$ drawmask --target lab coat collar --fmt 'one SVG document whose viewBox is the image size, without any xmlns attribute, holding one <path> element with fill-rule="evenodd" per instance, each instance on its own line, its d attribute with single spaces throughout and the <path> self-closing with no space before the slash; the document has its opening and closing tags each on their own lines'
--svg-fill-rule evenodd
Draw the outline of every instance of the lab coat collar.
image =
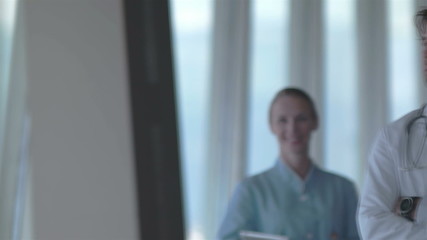
<svg viewBox="0 0 427 240">
<path fill-rule="evenodd" d="M 423 116 L 427 116 L 427 104 L 425 104 L 421 107 L 423 108 L 422 114 Z"/>
</svg>

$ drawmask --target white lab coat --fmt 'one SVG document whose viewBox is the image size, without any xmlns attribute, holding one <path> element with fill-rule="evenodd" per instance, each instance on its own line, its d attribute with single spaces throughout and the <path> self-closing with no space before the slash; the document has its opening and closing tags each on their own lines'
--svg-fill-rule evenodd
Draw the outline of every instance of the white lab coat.
<svg viewBox="0 0 427 240">
<path fill-rule="evenodd" d="M 408 123 L 423 111 L 423 115 L 427 116 L 426 107 L 422 110 L 416 110 L 406 115 L 400 119 L 384 127 L 378 134 L 369 157 L 367 175 L 362 193 L 358 211 L 358 221 L 361 238 L 370 240 L 381 239 L 416 240 L 427 239 L 427 145 L 425 148 L 417 165 L 420 168 L 408 168 L 403 159 L 406 153 L 403 149 L 408 139 L 406 133 Z M 416 212 L 416 220 L 411 222 L 393 212 L 398 198 L 404 196 L 417 196 L 422 197 Z M 415 134 L 414 136 L 424 137 L 426 133 L 426 125 L 423 120 L 417 120 L 410 134 Z M 420 149 L 422 140 L 415 140 L 416 144 L 409 145 L 410 153 L 415 148 Z M 410 161 L 415 161 L 416 157 L 409 158 Z"/>
</svg>

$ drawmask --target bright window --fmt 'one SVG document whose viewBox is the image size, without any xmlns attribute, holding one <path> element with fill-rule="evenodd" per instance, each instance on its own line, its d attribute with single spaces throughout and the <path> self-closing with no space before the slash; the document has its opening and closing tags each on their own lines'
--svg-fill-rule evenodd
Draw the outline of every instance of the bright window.
<svg viewBox="0 0 427 240">
<path fill-rule="evenodd" d="M 356 79 L 357 79 L 356 38 L 355 12 L 356 8 L 356 0 L 327 0 L 325 3 L 325 65 L 326 69 L 325 86 L 325 109 L 323 126 L 325 127 L 325 155 L 324 162 L 327 169 L 344 175 L 357 182 L 358 176 L 358 142 L 357 89 Z"/>
<path fill-rule="evenodd" d="M 0 189 L 2 189 L 2 203 L 0 207 L 1 214 L 0 219 L 2 223 L 0 227 L 0 238 L 9 238 L 17 240 L 24 236 L 23 221 L 31 221 L 23 217 L 26 210 L 24 207 L 27 190 L 27 180 L 26 176 L 27 164 L 27 148 L 29 127 L 26 119 L 26 106 L 25 101 L 26 97 L 25 93 L 26 79 L 22 77 L 25 70 L 23 56 L 23 39 L 18 37 L 22 31 L 21 25 L 18 31 L 17 20 L 17 14 L 18 0 L 0 0 L 0 154 L 1 178 Z"/>
<path fill-rule="evenodd" d="M 422 80 L 417 73 L 418 65 L 418 61 L 416 52 L 417 42 L 416 30 L 413 21 L 413 17 L 415 10 L 413 1 L 390 0 L 388 12 L 389 20 L 389 42 L 390 60 L 388 64 L 390 71 L 390 88 L 391 114 L 390 119 L 395 120 L 414 109 L 420 107 L 419 100 L 420 102 L 418 87 L 423 88 Z"/>
<path fill-rule="evenodd" d="M 271 101 L 275 93 L 286 85 L 287 81 L 287 65 L 288 39 L 285 37 L 288 29 L 288 18 L 289 1 L 265 0 L 255 0 L 252 10 L 252 35 L 251 56 L 250 75 L 251 77 L 249 99 L 249 115 L 248 119 L 249 123 L 248 154 L 248 175 L 252 175 L 272 166 L 279 153 L 276 140 L 270 131 L 268 119 L 268 109 Z"/>
<path fill-rule="evenodd" d="M 8 96 L 10 77 L 10 71 L 11 57 L 13 45 L 13 39 L 15 22 L 16 6 L 16 1 L 12 0 L 0 0 L 0 61 L 0 114 L 0 120 L 1 118 L 0 124 L 3 124 L 4 122 L 6 107 L 8 103 Z M 0 130 L 1 133 L 4 130 L 0 129 Z M 2 136 L 4 134 L 0 134 Z"/>
<path fill-rule="evenodd" d="M 171 10 L 173 46 L 174 51 L 177 95 L 177 100 L 181 157 L 181 164 L 183 180 L 183 189 L 186 230 L 187 239 L 195 240 L 204 239 L 203 232 L 203 198 L 205 178 L 204 180 L 206 151 L 207 113 L 208 90 L 211 32 L 212 28 L 211 19 L 213 2 L 209 0 L 178 0 L 176 1 L 171 1 Z"/>
</svg>

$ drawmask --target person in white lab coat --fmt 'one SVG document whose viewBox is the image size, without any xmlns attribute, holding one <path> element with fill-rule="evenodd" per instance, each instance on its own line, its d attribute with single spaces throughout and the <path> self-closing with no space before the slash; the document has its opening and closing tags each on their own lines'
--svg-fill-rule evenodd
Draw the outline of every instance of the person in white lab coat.
<svg viewBox="0 0 427 240">
<path fill-rule="evenodd" d="M 360 233 L 363 239 L 390 239 L 409 240 L 427 239 L 427 117 L 427 107 L 424 106 L 407 114 L 398 120 L 386 126 L 379 132 L 369 157 L 367 175 L 358 210 L 358 221 Z M 414 18 L 423 43 L 424 70 L 427 78 L 427 8 L 418 12 Z"/>
</svg>

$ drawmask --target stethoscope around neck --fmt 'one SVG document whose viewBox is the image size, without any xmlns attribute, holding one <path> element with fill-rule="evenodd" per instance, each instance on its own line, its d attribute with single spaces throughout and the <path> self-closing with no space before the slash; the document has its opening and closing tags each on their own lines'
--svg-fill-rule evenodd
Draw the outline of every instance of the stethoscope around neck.
<svg viewBox="0 0 427 240">
<path fill-rule="evenodd" d="M 425 145 L 427 138 L 427 116 L 424 116 L 423 113 L 426 106 L 427 105 L 423 105 L 418 111 L 417 115 L 407 123 L 405 130 L 405 138 L 406 138 L 403 142 L 403 165 L 400 169 L 404 171 L 408 171 L 412 170 L 417 169 L 427 168 L 427 165 L 420 165 L 420 161 L 424 151 Z M 424 119 L 424 127 L 426 132 L 425 133 L 419 146 L 420 146 L 414 158 L 412 159 L 411 159 L 409 147 L 414 145 L 411 142 L 411 129 L 416 121 L 421 119 Z"/>
</svg>

